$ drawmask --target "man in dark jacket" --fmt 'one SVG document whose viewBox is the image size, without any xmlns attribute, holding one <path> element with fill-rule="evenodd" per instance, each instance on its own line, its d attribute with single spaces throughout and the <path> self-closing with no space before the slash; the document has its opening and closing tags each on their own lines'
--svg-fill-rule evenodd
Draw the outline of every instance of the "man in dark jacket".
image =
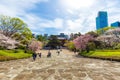
<svg viewBox="0 0 120 80">
<path fill-rule="evenodd" d="M 34 62 L 36 59 L 37 55 L 38 54 L 34 53 L 32 55 Z"/>
</svg>

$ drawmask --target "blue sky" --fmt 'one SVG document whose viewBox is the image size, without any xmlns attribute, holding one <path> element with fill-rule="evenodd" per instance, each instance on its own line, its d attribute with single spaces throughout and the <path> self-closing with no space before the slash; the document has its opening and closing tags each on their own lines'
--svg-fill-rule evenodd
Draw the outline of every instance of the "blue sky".
<svg viewBox="0 0 120 80">
<path fill-rule="evenodd" d="M 18 17 L 24 21 L 26 23 L 27 23 L 32 32 L 36 34 L 46 34 L 44 33 L 53 34 L 58 34 L 62 32 L 67 34 L 80 32 L 84 34 L 85 33 L 96 29 L 95 22 L 95 18 L 97 15 L 98 11 L 107 11 L 108 13 L 109 24 L 116 21 L 120 21 L 120 0 L 0 0 L 0 14 L 5 15 L 7 15 L 13 17 Z"/>
</svg>

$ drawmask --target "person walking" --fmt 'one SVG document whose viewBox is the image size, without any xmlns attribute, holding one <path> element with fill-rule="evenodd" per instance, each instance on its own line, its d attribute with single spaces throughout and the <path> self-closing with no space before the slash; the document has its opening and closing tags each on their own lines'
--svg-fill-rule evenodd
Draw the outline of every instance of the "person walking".
<svg viewBox="0 0 120 80">
<path fill-rule="evenodd" d="M 41 59 L 42 54 L 43 53 L 40 53 L 38 54 Z"/>
<path fill-rule="evenodd" d="M 37 55 L 38 54 L 34 53 L 32 55 L 34 62 L 36 59 Z"/>
<path fill-rule="evenodd" d="M 62 51 L 62 46 L 60 46 L 60 51 Z"/>
<path fill-rule="evenodd" d="M 49 51 L 47 56 L 48 58 L 51 57 L 51 52 Z"/>
<path fill-rule="evenodd" d="M 61 51 L 57 50 L 58 55 L 61 53 L 59 52 Z"/>
</svg>

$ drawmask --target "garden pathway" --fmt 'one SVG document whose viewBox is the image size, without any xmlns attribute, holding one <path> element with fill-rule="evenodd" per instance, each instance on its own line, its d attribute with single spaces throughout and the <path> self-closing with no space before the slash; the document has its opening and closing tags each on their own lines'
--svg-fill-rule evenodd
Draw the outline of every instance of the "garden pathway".
<svg viewBox="0 0 120 80">
<path fill-rule="evenodd" d="M 102 60 L 86 58 L 79 57 L 75 57 L 75 55 L 74 53 L 67 50 L 62 50 L 62 51 L 59 56 L 57 55 L 56 50 L 52 50 L 52 57 L 50 58 L 46 58 L 47 52 L 49 51 L 42 50 L 42 58 L 37 57 L 37 60 L 35 61 L 32 60 L 32 58 L 26 59 L 17 60 L 2 62 L 0 62 L 0 80 L 120 80 L 120 63 L 118 62 Z"/>
</svg>

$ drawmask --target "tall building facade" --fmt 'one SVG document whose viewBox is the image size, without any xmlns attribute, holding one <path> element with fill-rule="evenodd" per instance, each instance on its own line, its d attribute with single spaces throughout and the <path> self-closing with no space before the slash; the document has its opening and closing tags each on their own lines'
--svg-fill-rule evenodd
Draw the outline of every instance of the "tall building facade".
<svg viewBox="0 0 120 80">
<path fill-rule="evenodd" d="M 98 16 L 96 18 L 96 28 L 97 30 L 108 26 L 108 19 L 107 12 L 103 11 L 99 11 L 98 14 Z"/>
<path fill-rule="evenodd" d="M 119 21 L 115 21 L 117 22 L 111 23 L 111 27 L 120 27 L 120 22 Z"/>
</svg>

